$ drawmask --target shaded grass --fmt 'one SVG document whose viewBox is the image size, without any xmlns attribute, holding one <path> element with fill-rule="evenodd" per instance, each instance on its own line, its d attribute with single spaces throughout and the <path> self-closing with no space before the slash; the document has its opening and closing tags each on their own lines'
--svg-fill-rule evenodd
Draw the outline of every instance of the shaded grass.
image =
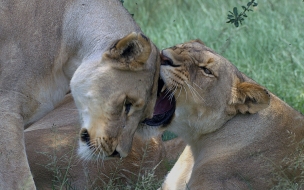
<svg viewBox="0 0 304 190">
<path fill-rule="evenodd" d="M 261 0 L 253 12 L 248 13 L 248 17 L 240 27 L 236 28 L 232 25 L 226 23 L 228 11 L 235 6 L 240 7 L 248 2 L 246 1 L 231 1 L 175 0 L 156 0 L 152 1 L 138 0 L 136 1 L 126 0 L 123 5 L 133 14 L 136 21 L 140 26 L 146 35 L 161 49 L 183 42 L 198 38 L 205 42 L 205 44 L 224 56 L 239 68 L 244 73 L 268 89 L 297 110 L 304 113 L 304 40 L 303 26 L 304 24 L 304 3 L 300 1 L 295 1 L 281 0 L 280 2 L 273 0 Z"/>
<path fill-rule="evenodd" d="M 58 189 L 62 190 L 63 189 L 68 189 L 72 190 L 77 188 L 72 184 L 73 179 L 72 177 L 71 170 L 72 168 L 77 167 L 75 161 L 77 159 L 75 156 L 76 147 L 74 145 L 70 145 L 67 152 L 63 155 L 59 155 L 58 152 L 60 148 L 62 148 L 60 144 L 60 140 L 58 134 L 58 130 L 57 126 L 53 125 L 50 131 L 53 137 L 55 145 L 51 152 L 38 152 L 36 153 L 44 155 L 46 160 L 48 160 L 48 164 L 41 166 L 44 166 L 47 170 L 52 172 L 53 176 L 52 183 L 52 189 L 56 190 Z M 36 164 L 40 165 L 42 164 L 38 163 Z"/>
<path fill-rule="evenodd" d="M 272 168 L 273 180 L 275 184 L 272 188 L 272 190 L 278 190 L 285 189 L 294 190 L 303 189 L 304 187 L 304 140 L 303 140 L 297 144 L 297 146 L 296 150 L 289 155 L 285 155 L 287 156 L 282 160 L 280 165 L 274 165 L 273 163 Z"/>
<path fill-rule="evenodd" d="M 98 175 L 92 175 L 89 169 L 85 167 L 81 170 L 81 174 L 84 179 L 85 183 L 83 188 L 77 187 L 74 182 L 76 181 L 73 171 L 76 171 L 80 164 L 80 160 L 76 155 L 76 150 L 75 143 L 67 148 L 62 146 L 62 139 L 59 138 L 57 126 L 53 126 L 50 131 L 53 137 L 55 144 L 50 152 L 37 152 L 37 154 L 43 154 L 48 163 L 45 165 L 38 163 L 36 164 L 44 166 L 46 170 L 52 173 L 51 189 L 54 190 L 119 190 L 154 190 L 161 186 L 163 180 L 159 180 L 159 176 L 156 176 L 156 169 L 160 166 L 161 162 L 152 167 L 147 167 L 147 163 L 151 162 L 148 157 L 148 152 L 151 151 L 148 142 L 143 148 L 142 146 L 143 151 L 138 171 L 127 171 L 123 166 L 123 158 L 105 163 L 112 167 L 104 170 L 104 162 L 86 163 L 89 164 L 94 164 Z M 64 154 L 60 154 L 62 148 L 67 151 Z M 78 137 L 73 140 L 78 141 Z M 169 160 L 164 160 L 164 162 L 169 162 Z M 50 187 L 44 187 L 48 189 Z M 126 170 L 128 174 L 126 174 Z"/>
</svg>

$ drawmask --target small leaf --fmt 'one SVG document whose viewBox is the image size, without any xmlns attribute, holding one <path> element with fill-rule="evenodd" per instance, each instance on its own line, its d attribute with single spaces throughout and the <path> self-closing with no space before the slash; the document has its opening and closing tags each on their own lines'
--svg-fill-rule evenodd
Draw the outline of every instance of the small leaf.
<svg viewBox="0 0 304 190">
<path fill-rule="evenodd" d="M 238 12 L 237 7 L 234 7 L 233 10 L 233 12 L 236 18 L 238 16 Z"/>
<path fill-rule="evenodd" d="M 235 27 L 238 27 L 239 25 L 238 21 L 234 22 Z"/>
<path fill-rule="evenodd" d="M 254 7 L 258 5 L 259 4 L 254 1 L 256 0 L 249 0 L 251 1 L 247 3 L 247 7 L 245 6 L 241 6 L 243 10 L 239 14 L 237 8 L 238 7 L 234 7 L 232 13 L 230 10 L 229 13 L 227 16 L 228 21 L 225 22 L 229 23 L 234 24 L 236 28 L 237 27 L 241 24 L 242 25 L 245 18 L 248 17 L 246 14 L 247 11 L 252 11 L 254 10 L 250 9 L 252 5 Z"/>
</svg>

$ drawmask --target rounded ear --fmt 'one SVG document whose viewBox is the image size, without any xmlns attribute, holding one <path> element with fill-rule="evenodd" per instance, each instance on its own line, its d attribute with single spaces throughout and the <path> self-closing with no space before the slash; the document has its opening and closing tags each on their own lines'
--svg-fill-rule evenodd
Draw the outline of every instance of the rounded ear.
<svg viewBox="0 0 304 190">
<path fill-rule="evenodd" d="M 234 114 L 237 112 L 239 112 L 243 114 L 248 113 L 252 114 L 257 112 L 268 107 L 269 105 L 270 100 L 270 96 L 267 90 L 261 86 L 260 85 L 248 82 L 240 82 L 242 83 L 238 83 L 232 93 L 232 98 L 230 102 L 229 112 L 228 110 L 227 110 L 229 114 Z"/>
<path fill-rule="evenodd" d="M 133 32 L 119 40 L 111 47 L 104 53 L 103 58 L 104 61 L 108 61 L 110 60 L 113 64 L 112 66 L 119 69 L 128 70 L 141 70 L 144 68 L 145 64 L 149 57 L 152 49 L 151 46 L 150 40 L 145 36 L 141 33 L 140 33 Z"/>
</svg>

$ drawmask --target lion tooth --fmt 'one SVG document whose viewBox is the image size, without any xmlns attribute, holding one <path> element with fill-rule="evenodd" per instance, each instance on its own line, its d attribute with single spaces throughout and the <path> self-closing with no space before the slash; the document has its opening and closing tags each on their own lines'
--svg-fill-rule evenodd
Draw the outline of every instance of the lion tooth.
<svg viewBox="0 0 304 190">
<path fill-rule="evenodd" d="M 164 85 L 161 90 L 161 92 L 165 91 L 166 87 L 165 85 Z"/>
</svg>

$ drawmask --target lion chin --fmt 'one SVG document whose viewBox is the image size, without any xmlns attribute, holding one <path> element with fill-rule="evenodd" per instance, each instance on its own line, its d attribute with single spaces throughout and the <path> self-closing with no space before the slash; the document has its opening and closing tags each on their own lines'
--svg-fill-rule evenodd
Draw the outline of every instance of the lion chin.
<svg viewBox="0 0 304 190">
<path fill-rule="evenodd" d="M 166 96 L 175 97 L 176 107 L 173 118 L 169 122 L 159 127 L 162 131 L 166 129 L 178 135 L 186 142 L 187 146 L 166 178 L 160 189 L 164 190 L 189 189 L 193 190 L 208 189 L 270 189 L 277 183 L 273 178 L 276 167 L 280 165 L 283 159 L 297 150 L 297 148 L 304 138 L 304 116 L 271 93 L 264 87 L 258 84 L 239 71 L 236 67 L 223 57 L 204 45 L 200 40 L 193 40 L 161 51 L 161 68 L 160 75 L 166 86 Z M 290 172 L 283 175 L 290 176 Z"/>
</svg>

